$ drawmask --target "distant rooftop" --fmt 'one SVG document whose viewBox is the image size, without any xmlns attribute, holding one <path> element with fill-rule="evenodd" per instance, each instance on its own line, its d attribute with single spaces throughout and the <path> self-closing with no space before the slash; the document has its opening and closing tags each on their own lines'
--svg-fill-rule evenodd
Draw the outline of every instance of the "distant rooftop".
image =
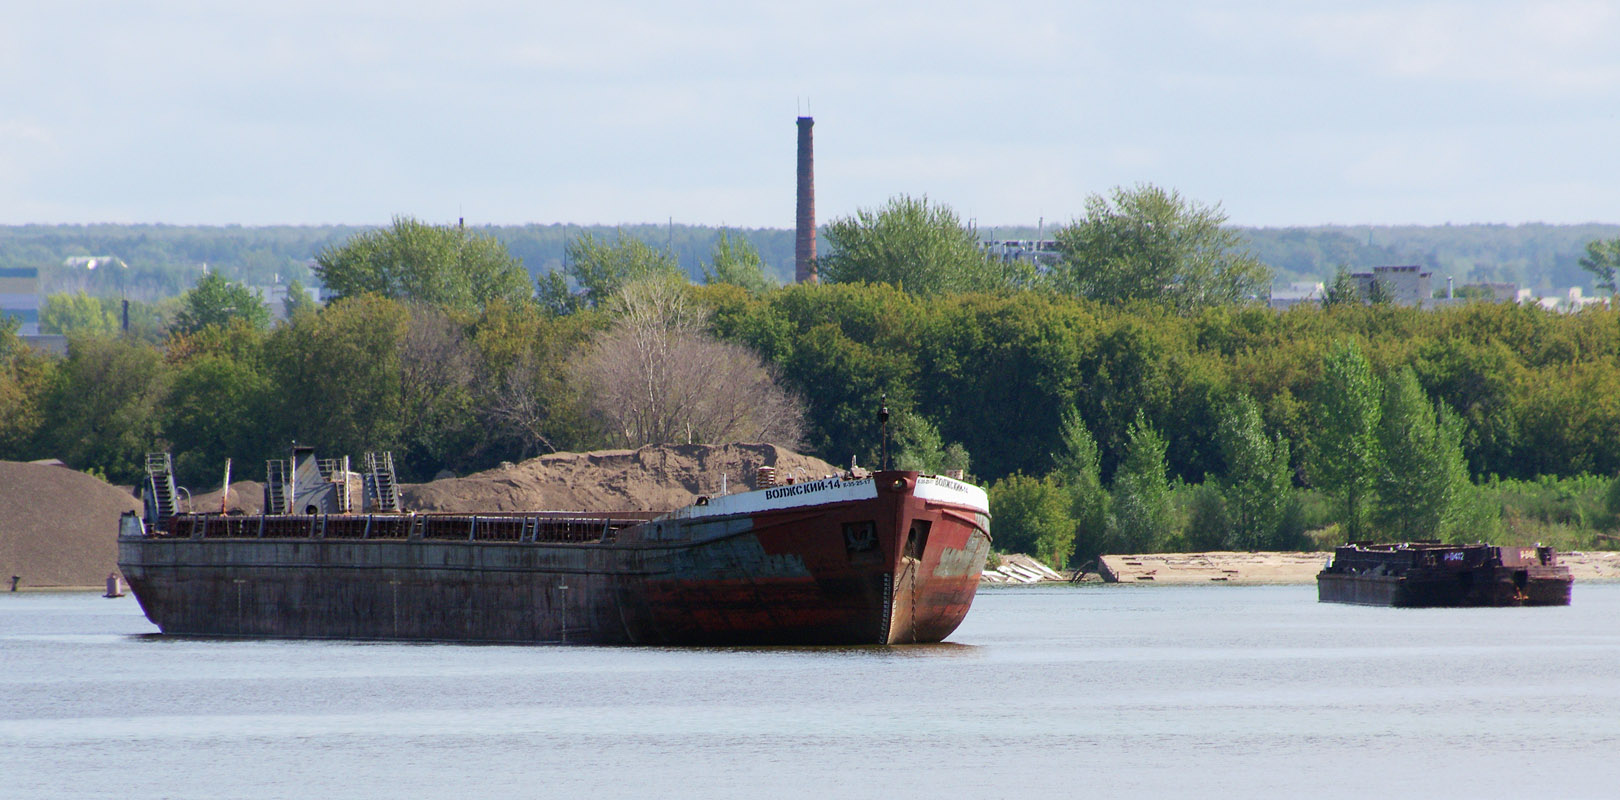
<svg viewBox="0 0 1620 800">
<path fill-rule="evenodd" d="M 63 267 L 82 268 L 92 270 L 104 266 L 116 266 L 127 269 L 127 263 L 117 256 L 74 256 L 63 259 Z"/>
</svg>

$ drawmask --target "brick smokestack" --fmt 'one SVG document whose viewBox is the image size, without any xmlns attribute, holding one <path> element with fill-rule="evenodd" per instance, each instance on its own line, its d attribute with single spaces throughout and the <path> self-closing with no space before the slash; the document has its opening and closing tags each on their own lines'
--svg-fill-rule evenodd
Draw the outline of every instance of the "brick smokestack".
<svg viewBox="0 0 1620 800">
<path fill-rule="evenodd" d="M 802 116 L 797 118 L 798 139 L 797 162 L 797 188 L 795 254 L 795 268 L 796 282 L 818 282 L 815 260 L 816 256 L 816 231 L 814 198 L 812 117 Z"/>
</svg>

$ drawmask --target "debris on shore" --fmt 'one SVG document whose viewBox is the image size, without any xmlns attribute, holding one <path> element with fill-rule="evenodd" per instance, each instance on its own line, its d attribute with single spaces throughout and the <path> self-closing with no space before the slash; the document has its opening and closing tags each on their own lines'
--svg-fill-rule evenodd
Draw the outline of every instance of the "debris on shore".
<svg viewBox="0 0 1620 800">
<path fill-rule="evenodd" d="M 1045 582 L 1067 582 L 1071 580 L 1070 576 L 1056 571 L 1034 558 L 1023 554 L 1000 555 L 1000 563 L 994 570 L 987 566 L 981 576 L 981 582 L 997 584 L 1031 584 Z"/>
</svg>

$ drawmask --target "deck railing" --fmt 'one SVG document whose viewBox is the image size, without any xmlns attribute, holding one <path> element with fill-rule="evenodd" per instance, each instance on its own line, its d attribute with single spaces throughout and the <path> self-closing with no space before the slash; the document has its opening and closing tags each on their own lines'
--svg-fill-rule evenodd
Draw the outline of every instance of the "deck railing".
<svg viewBox="0 0 1620 800">
<path fill-rule="evenodd" d="M 162 527 L 148 531 L 152 538 L 239 539 L 421 540 L 523 543 L 589 543 L 614 541 L 618 531 L 661 515 L 657 512 L 618 512 L 611 514 L 539 512 L 495 514 L 412 514 L 270 515 L 180 514 L 167 519 Z"/>
</svg>

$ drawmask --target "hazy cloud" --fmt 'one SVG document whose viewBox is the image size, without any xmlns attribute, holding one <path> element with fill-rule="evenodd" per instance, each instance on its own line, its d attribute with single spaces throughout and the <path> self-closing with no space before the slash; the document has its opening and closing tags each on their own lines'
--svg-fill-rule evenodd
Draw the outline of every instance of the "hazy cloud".
<svg viewBox="0 0 1620 800">
<path fill-rule="evenodd" d="M 1611 109 L 1620 91 L 1620 9 L 1603 2 L 1364 2 L 1072 3 L 837 2 L 810 4 L 608 2 L 566 6 L 490 1 L 453 4 L 292 0 L 257 6 L 157 0 L 122 4 L 31 4 L 10 10 L 0 37 L 0 83 L 8 94 L 0 131 L 0 221 L 379 222 L 398 212 L 445 219 L 464 207 L 486 222 L 666 220 L 790 226 L 795 112 L 808 107 L 817 118 L 818 210 L 824 220 L 903 192 L 925 193 L 971 217 L 1003 224 L 1073 216 L 1086 195 L 1147 180 L 1175 187 L 1248 223 L 1505 221 L 1581 221 L 1613 215 L 1620 193 L 1609 152 L 1620 131 Z"/>
</svg>

